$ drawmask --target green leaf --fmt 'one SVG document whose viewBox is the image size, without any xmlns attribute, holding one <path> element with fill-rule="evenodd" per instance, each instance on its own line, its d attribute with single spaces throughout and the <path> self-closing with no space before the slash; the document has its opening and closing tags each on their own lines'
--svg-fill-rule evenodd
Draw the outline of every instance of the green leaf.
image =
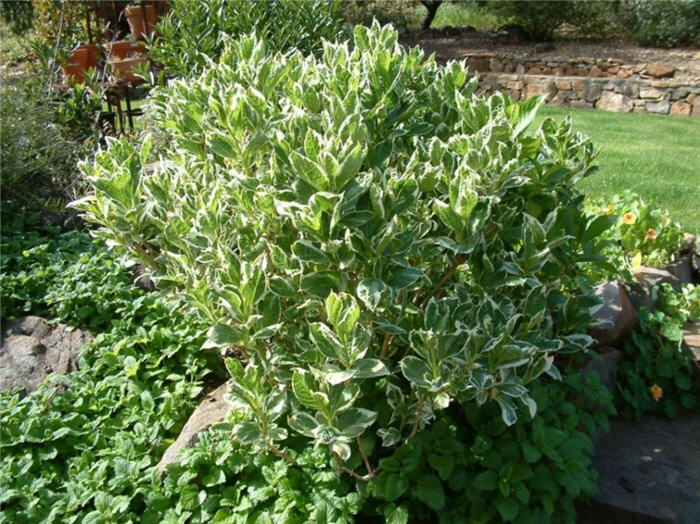
<svg viewBox="0 0 700 524">
<path fill-rule="evenodd" d="M 232 430 L 232 434 L 234 438 L 243 444 L 250 444 L 262 439 L 262 434 L 260 428 L 257 423 L 249 422 L 243 422 L 235 425 Z"/>
<path fill-rule="evenodd" d="M 384 510 L 386 524 L 407 524 L 409 515 L 408 509 L 404 506 L 396 506 L 392 504 Z"/>
<path fill-rule="evenodd" d="M 443 487 L 440 480 L 436 475 L 422 475 L 414 489 L 415 496 L 435 511 L 440 511 L 445 506 L 445 496 Z"/>
<path fill-rule="evenodd" d="M 382 292 L 387 288 L 384 282 L 378 279 L 362 279 L 357 286 L 357 296 L 371 311 L 375 310 L 381 299 Z"/>
<path fill-rule="evenodd" d="M 141 394 L 140 399 L 141 397 L 141 403 L 145 411 L 150 412 L 154 411 L 154 401 L 149 391 L 145 389 Z"/>
<path fill-rule="evenodd" d="M 292 245 L 292 250 L 296 257 L 303 262 L 318 264 L 325 264 L 331 260 L 326 253 L 317 247 L 311 242 L 307 240 L 299 240 Z"/>
<path fill-rule="evenodd" d="M 356 378 L 365 379 L 388 375 L 389 371 L 385 364 L 379 359 L 368 358 L 357 361 L 353 366 Z"/>
<path fill-rule="evenodd" d="M 480 473 L 475 477 L 473 483 L 474 487 L 480 490 L 495 490 L 498 485 L 498 476 L 496 472 L 489 470 Z"/>
<path fill-rule="evenodd" d="M 521 505 L 517 501 L 512 498 L 508 498 L 504 499 L 500 499 L 495 502 L 496 507 L 503 521 L 508 522 L 514 520 L 518 514 L 520 510 Z"/>
<path fill-rule="evenodd" d="M 286 419 L 291 429 L 301 434 L 314 439 L 320 426 L 317 420 L 306 412 L 295 411 Z"/>
<path fill-rule="evenodd" d="M 391 473 L 386 480 L 384 496 L 385 500 L 390 502 L 394 501 L 403 495 L 408 490 L 409 484 L 407 479 L 399 473 Z"/>
<path fill-rule="evenodd" d="M 295 370 L 293 375 L 292 384 L 295 397 L 303 404 L 311 409 L 322 410 L 327 403 L 327 399 L 321 394 L 312 390 L 312 381 L 311 376 L 307 373 L 301 373 Z"/>
<path fill-rule="evenodd" d="M 236 345 L 244 341 L 247 333 L 240 327 L 235 327 L 223 324 L 216 324 L 210 328 L 207 334 L 207 340 L 202 347 L 204 349 L 213 348 L 228 347 Z"/>
<path fill-rule="evenodd" d="M 337 422 L 336 426 L 343 436 L 353 439 L 361 435 L 367 427 L 371 426 L 376 421 L 377 413 L 366 409 L 358 408 L 351 408 L 338 416 Z"/>
<path fill-rule="evenodd" d="M 226 476 L 223 470 L 217 467 L 213 467 L 208 470 L 206 474 L 202 477 L 202 481 L 205 487 L 210 487 L 225 483 L 226 481 Z"/>
<path fill-rule="evenodd" d="M 533 446 L 529 441 L 524 441 L 521 443 L 521 447 L 525 460 L 529 463 L 534 463 L 540 460 L 541 454 L 538 449 Z"/>
<path fill-rule="evenodd" d="M 414 356 L 406 356 L 400 363 L 400 368 L 405 378 L 416 385 L 425 387 L 430 385 L 430 382 L 427 377 L 431 374 L 430 369 L 427 363 L 423 360 Z"/>
<path fill-rule="evenodd" d="M 337 288 L 337 279 L 327 273 L 313 273 L 303 276 L 301 282 L 301 288 L 305 291 L 313 295 L 318 296 L 323 298 L 327 297 L 330 292 Z"/>
<path fill-rule="evenodd" d="M 419 279 L 425 276 L 425 273 L 419 269 L 415 268 L 397 268 L 392 271 L 389 284 L 392 288 L 399 289 L 407 288 L 415 283 Z"/>
</svg>

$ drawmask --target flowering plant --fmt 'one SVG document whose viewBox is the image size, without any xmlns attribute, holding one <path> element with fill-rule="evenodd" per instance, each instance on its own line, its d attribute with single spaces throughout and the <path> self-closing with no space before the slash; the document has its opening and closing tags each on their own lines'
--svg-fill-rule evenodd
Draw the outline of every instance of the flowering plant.
<svg viewBox="0 0 700 524">
<path fill-rule="evenodd" d="M 680 225 L 672 220 L 666 211 L 656 208 L 642 200 L 638 195 L 628 191 L 607 200 L 599 200 L 589 205 L 591 211 L 597 214 L 616 216 L 617 218 L 612 227 L 605 232 L 603 236 L 612 241 L 607 248 L 606 254 L 618 268 L 623 268 L 629 272 L 643 265 L 658 267 L 671 262 L 680 251 L 682 245 L 683 235 Z"/>
</svg>

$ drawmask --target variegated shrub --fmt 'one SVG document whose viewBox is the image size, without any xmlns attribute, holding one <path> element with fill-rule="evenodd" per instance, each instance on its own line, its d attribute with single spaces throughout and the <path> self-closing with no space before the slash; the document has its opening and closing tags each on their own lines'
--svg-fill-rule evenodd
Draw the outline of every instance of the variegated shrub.
<svg viewBox="0 0 700 524">
<path fill-rule="evenodd" d="M 94 195 L 76 204 L 91 221 L 102 225 L 98 233 L 148 266 L 159 288 L 177 294 L 211 326 L 207 344 L 230 355 L 231 397 L 242 414 L 233 436 L 294 460 L 293 445 L 302 435 L 331 449 L 341 469 L 359 478 L 372 477 L 386 449 L 408 441 L 452 403 L 499 403 L 505 424 L 513 424 L 522 409 L 537 410 L 527 385 L 544 373 L 557 378 L 556 358 L 584 350 L 591 340 L 582 333 L 589 320 L 588 276 L 600 259 L 596 238 L 609 223 L 607 217 L 592 219 L 585 214 L 575 183 L 590 172 L 594 148 L 567 123 L 544 122 L 537 130 L 529 130 L 540 98 L 517 103 L 503 95 L 475 96 L 476 81 L 458 61 L 441 66 L 418 50 L 399 47 L 395 30 L 377 25 L 357 28 L 350 43 L 326 44 L 320 58 L 270 53 L 255 35 L 238 40 L 200 78 L 175 82 L 155 95 L 151 108 L 167 145 L 152 152 L 149 139 L 134 147 L 126 138 L 112 143 L 84 168 L 95 189 Z M 144 167 L 157 154 L 161 160 L 153 173 Z"/>
</svg>

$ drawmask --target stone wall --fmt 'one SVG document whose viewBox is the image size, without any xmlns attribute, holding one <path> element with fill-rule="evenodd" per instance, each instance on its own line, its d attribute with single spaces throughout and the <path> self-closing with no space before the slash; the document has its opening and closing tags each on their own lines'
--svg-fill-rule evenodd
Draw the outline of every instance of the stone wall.
<svg viewBox="0 0 700 524">
<path fill-rule="evenodd" d="M 480 91 L 488 93 L 501 90 L 517 100 L 543 94 L 547 94 L 547 102 L 555 105 L 578 108 L 595 108 L 618 112 L 642 112 L 700 117 L 700 86 L 686 82 L 671 80 L 653 80 L 631 77 L 625 78 L 568 76 L 500 73 L 480 73 Z"/>
<path fill-rule="evenodd" d="M 675 77 L 676 72 L 673 66 L 658 62 L 649 63 L 627 64 L 615 59 L 595 59 L 582 57 L 570 59 L 546 59 L 528 58 L 511 55 L 488 53 L 471 54 L 466 62 L 472 71 L 499 73 L 507 73 L 537 75 L 570 76 L 601 78 L 645 78 L 654 79 Z"/>
</svg>

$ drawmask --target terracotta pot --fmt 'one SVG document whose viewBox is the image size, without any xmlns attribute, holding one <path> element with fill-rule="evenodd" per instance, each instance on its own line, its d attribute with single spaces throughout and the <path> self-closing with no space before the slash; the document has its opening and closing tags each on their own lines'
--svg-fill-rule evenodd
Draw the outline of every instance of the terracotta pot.
<svg viewBox="0 0 700 524">
<path fill-rule="evenodd" d="M 125 8 L 124 12 L 132 34 L 137 38 L 144 38 L 150 34 L 153 30 L 153 27 L 157 21 L 157 15 L 155 7 L 152 5 L 147 5 L 143 6 L 139 5 L 133 5 Z"/>
<path fill-rule="evenodd" d="M 72 79 L 79 83 L 84 83 L 84 72 L 91 68 L 96 68 L 98 63 L 98 47 L 92 44 L 78 46 L 61 66 L 63 75 L 66 80 Z"/>
<path fill-rule="evenodd" d="M 142 80 L 134 74 L 135 70 L 143 64 L 148 64 L 148 59 L 144 57 L 133 57 L 131 58 L 125 58 L 108 62 L 113 80 L 121 82 L 129 82 Z"/>
<path fill-rule="evenodd" d="M 144 43 L 135 41 L 117 41 L 103 44 L 109 61 L 116 61 L 116 59 L 120 59 L 137 57 L 144 54 L 145 50 L 145 46 Z"/>
</svg>

